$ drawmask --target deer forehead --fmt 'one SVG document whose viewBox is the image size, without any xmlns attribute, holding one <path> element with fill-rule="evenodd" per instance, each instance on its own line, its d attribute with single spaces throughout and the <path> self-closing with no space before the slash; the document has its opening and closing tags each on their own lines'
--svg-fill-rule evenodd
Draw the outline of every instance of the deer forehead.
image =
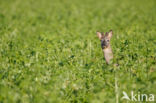
<svg viewBox="0 0 156 103">
<path fill-rule="evenodd" d="M 103 38 L 102 40 L 101 38 L 101 43 L 105 42 L 109 43 L 110 39 L 111 38 Z"/>
</svg>

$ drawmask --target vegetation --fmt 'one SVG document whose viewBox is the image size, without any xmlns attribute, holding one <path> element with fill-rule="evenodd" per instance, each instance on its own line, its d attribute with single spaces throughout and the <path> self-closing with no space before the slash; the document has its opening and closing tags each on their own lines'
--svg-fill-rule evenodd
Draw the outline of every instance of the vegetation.
<svg viewBox="0 0 156 103">
<path fill-rule="evenodd" d="M 124 91 L 130 95 L 131 91 L 149 94 L 156 94 L 156 28 L 155 30 L 156 22 L 156 4 L 155 0 L 77 0 L 2 0 L 0 2 L 0 103 L 78 103 L 115 103 L 117 93 L 119 96 L 119 103 L 124 103 L 127 101 L 121 99 L 123 95 L 122 92 Z M 100 46 L 100 42 L 96 35 L 97 30 L 105 32 L 109 31 L 111 28 L 113 31 L 113 35 L 111 43 L 114 55 L 114 63 L 118 63 L 119 67 L 108 66 L 104 60 L 103 53 Z M 117 78 L 118 87 L 117 92 L 115 92 L 115 78 Z"/>
</svg>

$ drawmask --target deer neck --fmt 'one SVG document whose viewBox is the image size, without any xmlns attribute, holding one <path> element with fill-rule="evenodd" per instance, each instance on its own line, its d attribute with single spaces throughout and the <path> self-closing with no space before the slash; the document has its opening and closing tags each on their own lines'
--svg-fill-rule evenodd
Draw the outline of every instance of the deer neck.
<svg viewBox="0 0 156 103">
<path fill-rule="evenodd" d="M 107 64 L 110 64 L 111 59 L 113 59 L 113 55 L 112 51 L 111 46 L 107 46 L 109 47 L 103 49 L 105 59 Z"/>
</svg>

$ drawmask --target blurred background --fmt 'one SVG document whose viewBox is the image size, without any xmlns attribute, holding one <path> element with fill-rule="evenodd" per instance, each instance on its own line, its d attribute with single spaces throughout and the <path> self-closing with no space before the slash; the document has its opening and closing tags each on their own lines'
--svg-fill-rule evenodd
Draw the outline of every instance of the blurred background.
<svg viewBox="0 0 156 103">
<path fill-rule="evenodd" d="M 77 0 L 0 0 L 0 103 L 71 103 L 116 103 L 116 98 L 114 97 L 118 94 L 119 103 L 124 103 L 128 101 L 121 99 L 123 90 L 129 94 L 133 91 L 137 94 L 138 92 L 148 94 L 156 94 L 156 71 L 156 28 L 155 30 L 156 22 L 156 0 Z M 96 36 L 96 31 L 107 32 L 111 29 L 113 30 L 113 37 L 111 43 L 114 56 L 114 62 L 119 64 L 119 67 L 114 67 L 106 65 L 101 48 L 100 42 Z M 115 93 L 115 78 L 117 78 L 118 89 Z"/>
</svg>

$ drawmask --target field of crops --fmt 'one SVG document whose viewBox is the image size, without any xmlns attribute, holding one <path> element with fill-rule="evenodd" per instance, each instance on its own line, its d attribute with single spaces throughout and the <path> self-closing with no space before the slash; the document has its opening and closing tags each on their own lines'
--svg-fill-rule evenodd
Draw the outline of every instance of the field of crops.
<svg viewBox="0 0 156 103">
<path fill-rule="evenodd" d="M 0 0 L 0 103 L 114 103 L 118 101 L 120 103 L 131 103 L 132 101 L 122 99 L 123 91 L 130 95 L 132 91 L 136 94 L 153 94 L 156 96 L 156 0 L 35 0 Z M 111 29 L 113 30 L 113 36 L 111 42 L 114 57 L 113 62 L 119 64 L 119 66 L 107 65 L 104 58 L 100 42 L 96 35 L 96 31 L 106 32 Z M 147 99 L 143 98 L 143 102 Z"/>
</svg>

